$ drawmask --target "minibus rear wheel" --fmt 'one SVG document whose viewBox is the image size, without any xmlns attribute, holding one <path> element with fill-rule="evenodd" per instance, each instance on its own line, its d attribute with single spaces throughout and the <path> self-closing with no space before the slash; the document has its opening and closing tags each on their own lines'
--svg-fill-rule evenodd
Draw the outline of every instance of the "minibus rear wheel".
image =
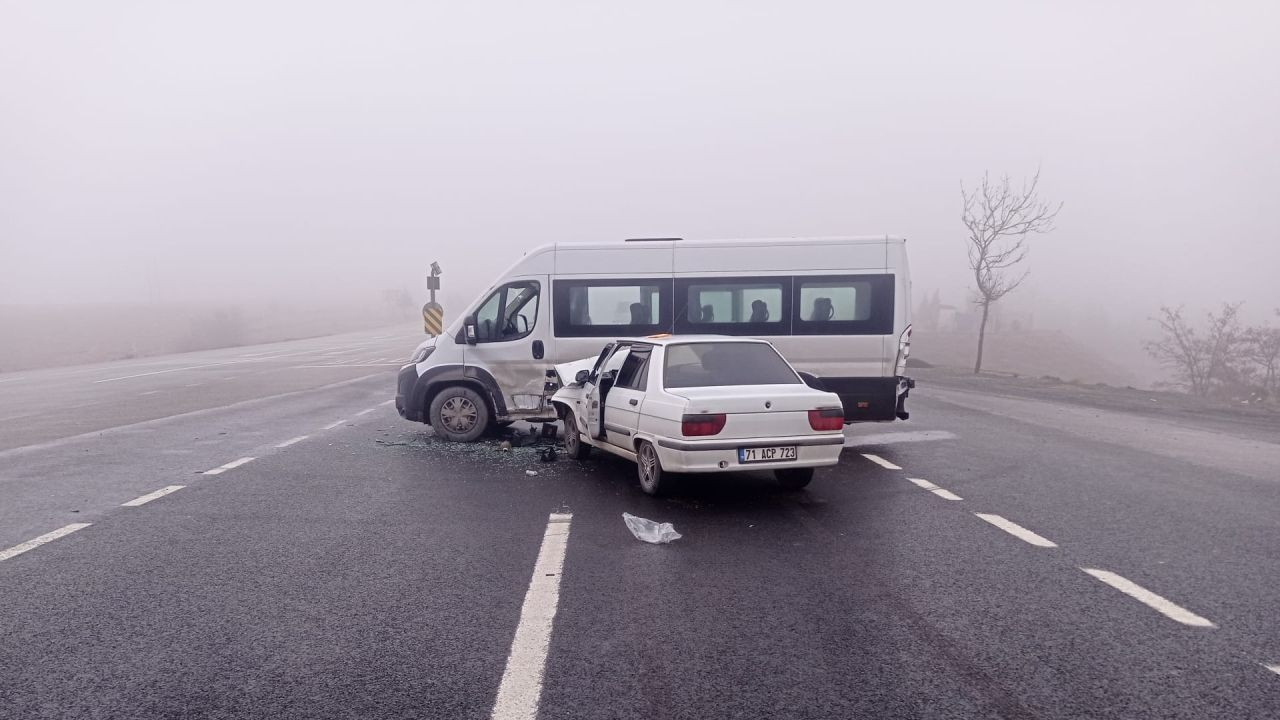
<svg viewBox="0 0 1280 720">
<path fill-rule="evenodd" d="M 474 390 L 468 387 L 455 385 L 446 388 L 437 393 L 430 404 L 429 413 L 429 420 L 437 436 L 443 439 L 455 442 L 471 442 L 479 438 L 489 427 L 490 417 L 489 409 L 483 398 Z"/>
</svg>

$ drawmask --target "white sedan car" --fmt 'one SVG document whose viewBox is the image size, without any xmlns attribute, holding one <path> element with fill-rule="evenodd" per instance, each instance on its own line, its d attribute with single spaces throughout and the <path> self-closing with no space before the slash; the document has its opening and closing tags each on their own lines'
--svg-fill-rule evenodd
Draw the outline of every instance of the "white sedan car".
<svg viewBox="0 0 1280 720">
<path fill-rule="evenodd" d="M 771 469 L 782 486 L 799 490 L 811 481 L 815 467 L 837 464 L 844 442 L 842 404 L 837 395 L 810 387 L 767 340 L 718 336 L 658 336 L 641 339 L 622 339 L 608 344 L 597 358 L 556 366 L 563 385 L 551 400 L 565 422 L 567 453 L 580 460 L 594 447 L 637 462 L 641 489 L 650 494 L 660 493 L 667 472 L 693 473 Z"/>
</svg>

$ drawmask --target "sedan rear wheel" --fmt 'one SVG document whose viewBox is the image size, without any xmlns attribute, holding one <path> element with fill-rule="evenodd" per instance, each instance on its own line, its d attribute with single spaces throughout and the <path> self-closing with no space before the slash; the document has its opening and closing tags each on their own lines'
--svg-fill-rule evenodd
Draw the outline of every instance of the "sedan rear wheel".
<svg viewBox="0 0 1280 720">
<path fill-rule="evenodd" d="M 667 483 L 666 474 L 662 467 L 654 446 L 650 442 L 642 441 L 637 449 L 637 460 L 638 476 L 641 489 L 649 495 L 657 495 L 663 492 Z"/>
</svg>

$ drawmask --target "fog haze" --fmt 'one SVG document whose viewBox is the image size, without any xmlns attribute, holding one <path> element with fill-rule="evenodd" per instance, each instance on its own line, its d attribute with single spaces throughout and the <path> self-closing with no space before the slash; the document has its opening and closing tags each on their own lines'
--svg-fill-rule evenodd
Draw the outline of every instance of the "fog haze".
<svg viewBox="0 0 1280 720">
<path fill-rule="evenodd" d="M 0 16 L 0 304 L 353 300 L 404 286 L 422 301 L 426 266 L 434 259 L 444 265 L 447 309 L 455 312 L 528 247 L 555 240 L 607 240 L 647 235 L 717 237 L 888 233 L 908 237 L 917 294 L 938 289 L 946 303 L 963 304 L 969 298 L 958 187 L 988 171 L 1022 177 L 1042 167 L 1044 196 L 1066 203 L 1053 234 L 1033 239 L 1028 284 L 1007 300 L 1051 324 L 1078 329 L 1088 317 L 1137 326 L 1163 303 L 1204 309 L 1223 300 L 1245 300 L 1247 317 L 1280 305 L 1274 280 L 1280 252 L 1272 209 L 1280 190 L 1278 12 L 1272 3 L 969 3 L 889 7 L 843 3 L 438 3 L 3 3 Z"/>
</svg>

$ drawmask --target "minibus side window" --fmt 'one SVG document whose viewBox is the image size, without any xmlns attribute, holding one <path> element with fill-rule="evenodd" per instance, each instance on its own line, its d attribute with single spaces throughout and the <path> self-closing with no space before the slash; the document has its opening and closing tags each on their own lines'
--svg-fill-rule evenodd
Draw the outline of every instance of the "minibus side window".
<svg viewBox="0 0 1280 720">
<path fill-rule="evenodd" d="M 556 280 L 553 284 L 554 329 L 556 337 L 615 337 L 625 335 L 646 335 L 671 331 L 671 304 L 672 282 L 669 278 L 657 279 L 620 279 Z"/>
<path fill-rule="evenodd" d="M 860 335 L 892 334 L 893 329 L 894 291 L 894 275 L 883 274 L 852 276 L 804 276 L 795 278 L 792 321 L 795 335 L 824 335 L 837 334 Z"/>
<path fill-rule="evenodd" d="M 705 333 L 754 336 L 764 335 L 773 336 L 790 334 L 791 277 L 733 277 L 729 278 L 683 278 L 676 281 L 676 326 L 678 334 Z"/>
<path fill-rule="evenodd" d="M 537 320 L 539 289 L 538 283 L 530 281 L 522 281 L 508 284 L 496 290 L 481 305 L 475 314 L 477 326 L 477 343 L 510 341 L 522 338 L 531 333 Z"/>
</svg>

